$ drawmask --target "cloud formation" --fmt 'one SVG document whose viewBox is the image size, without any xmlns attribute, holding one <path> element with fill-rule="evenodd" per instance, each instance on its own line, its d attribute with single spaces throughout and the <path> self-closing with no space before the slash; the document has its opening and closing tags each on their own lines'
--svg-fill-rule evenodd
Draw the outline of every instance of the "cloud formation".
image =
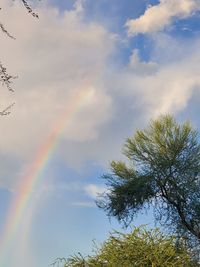
<svg viewBox="0 0 200 267">
<path fill-rule="evenodd" d="M 94 199 L 96 199 L 98 195 L 102 194 L 106 191 L 106 187 L 101 185 L 93 184 L 89 184 L 84 188 L 86 193 L 89 197 L 90 197 Z"/>
<path fill-rule="evenodd" d="M 11 115 L 1 119 L 0 128 L 1 134 L 0 151 L 0 159 L 2 163 L 0 174 L 0 185 L 14 190 L 15 184 L 22 176 L 27 167 L 33 162 L 38 151 L 57 122 L 71 102 L 72 96 L 77 92 L 87 87 L 92 91 L 91 97 L 71 119 L 61 136 L 56 155 L 69 166 L 77 170 L 81 164 L 90 161 L 94 164 L 104 166 L 112 159 L 118 159 L 121 154 L 121 147 L 126 137 L 133 133 L 134 129 L 145 125 L 149 119 L 162 113 L 177 113 L 185 108 L 194 91 L 199 89 L 200 84 L 198 63 L 200 59 L 199 46 L 200 42 L 197 38 L 193 43 L 189 52 L 187 43 L 171 42 L 174 40 L 160 36 L 154 39 L 154 49 L 148 62 L 141 59 L 138 50 L 133 50 L 127 64 L 123 66 L 116 66 L 110 57 L 116 49 L 117 38 L 101 25 L 88 20 L 84 21 L 84 11 L 80 3 L 73 9 L 60 14 L 57 9 L 44 5 L 37 9 L 41 19 L 36 20 L 27 14 L 17 1 L 11 5 L 5 0 L 2 4 L 2 21 L 16 36 L 16 41 L 10 40 L 4 35 L 0 44 L 0 57 L 11 73 L 18 74 L 19 78 L 14 82 L 15 92 L 12 96 L 4 88 L 0 88 L 1 102 L 2 107 L 14 100 L 16 104 Z M 178 50 L 181 60 L 168 61 L 165 59 L 166 51 L 171 58 L 176 58 Z M 194 9 L 186 5 L 185 9 Z M 26 20 L 26 28 L 22 27 Z M 164 7 L 169 2 L 163 2 Z M 155 55 L 155 51 L 162 51 Z M 13 17 L 12 21 L 6 18 Z"/>
<path fill-rule="evenodd" d="M 170 113 L 176 114 L 185 108 L 194 91 L 200 89 L 200 82 L 198 64 L 199 66 L 200 55 L 198 48 L 199 41 L 198 39 L 194 45 L 193 43 L 193 51 L 189 55 L 185 55 L 184 48 L 182 52 L 182 60 L 159 64 L 152 61 L 146 62 L 141 61 L 138 56 L 137 51 L 133 51 L 132 55 L 130 58 L 130 63 L 126 73 L 125 78 L 122 82 L 126 83 L 126 87 L 130 94 L 131 88 L 135 89 L 131 92 L 137 99 L 137 104 L 144 108 L 149 117 L 155 117 L 161 114 Z M 170 38 L 167 42 L 165 39 L 165 46 L 161 49 L 165 50 L 170 44 Z M 158 50 L 160 44 L 155 42 L 155 50 Z M 162 51 L 160 51 L 159 57 L 162 58 Z M 181 46 L 178 42 L 177 47 Z"/>
<path fill-rule="evenodd" d="M 158 5 L 150 6 L 146 9 L 145 13 L 138 18 L 136 19 L 131 19 L 127 21 L 126 25 L 128 29 L 128 34 L 129 36 L 138 34 L 139 33 L 153 33 L 162 30 L 168 26 L 173 22 L 174 18 L 178 18 L 180 19 L 185 18 L 190 16 L 195 12 L 199 10 L 200 10 L 200 1 L 198 0 L 160 0 Z"/>
<path fill-rule="evenodd" d="M 103 193 L 105 189 L 93 175 L 97 172 L 103 172 L 103 167 L 107 166 L 112 159 L 121 159 L 121 148 L 125 139 L 133 133 L 135 129 L 144 127 L 150 119 L 164 113 L 178 114 L 185 109 L 195 95 L 199 95 L 200 89 L 200 71 L 199 67 L 200 57 L 200 38 L 192 39 L 189 44 L 184 40 L 179 41 L 174 37 L 158 33 L 151 38 L 153 45 L 149 55 L 149 60 L 145 61 L 140 55 L 140 51 L 135 49 L 127 51 L 130 53 L 129 61 L 119 66 L 116 62 L 123 52 L 117 51 L 119 39 L 111 32 L 99 23 L 94 22 L 89 18 L 85 19 L 84 9 L 80 1 L 70 10 L 59 13 L 58 9 L 51 7 L 43 1 L 37 11 L 40 16 L 39 21 L 32 18 L 20 4 L 21 1 L 2 0 L 1 20 L 9 30 L 17 38 L 15 42 L 3 34 L 0 44 L 0 58 L 10 72 L 19 76 L 13 85 L 15 89 L 15 94 L 8 93 L 4 88 L 0 88 L 0 106 L 5 107 L 8 103 L 17 102 L 11 115 L 6 117 L 0 117 L 0 159 L 1 163 L 0 176 L 0 187 L 5 187 L 12 191 L 16 190 L 15 184 L 24 177 L 26 170 L 34 161 L 38 151 L 45 142 L 52 129 L 70 104 L 74 94 L 86 89 L 90 91 L 91 95 L 75 113 L 67 123 L 54 152 L 52 160 L 44 173 L 41 182 L 32 198 L 33 204 L 33 211 L 41 212 L 42 206 L 52 211 L 52 203 L 60 203 L 64 210 L 94 207 L 94 200 L 99 193 Z M 162 1 L 157 6 L 149 7 L 143 16 L 135 20 L 130 20 L 128 26 L 129 34 L 148 33 L 159 31 L 171 24 L 174 17 L 182 18 L 189 16 L 199 8 L 197 0 Z M 25 248 L 29 248 L 25 242 L 17 265 L 23 265 Z M 110 60 L 114 50 L 117 60 Z"/>
<path fill-rule="evenodd" d="M 8 68 L 10 73 L 18 74 L 19 77 L 12 86 L 15 88 L 15 93 L 11 95 L 2 87 L 0 91 L 1 97 L 1 106 L 4 107 L 14 100 L 16 104 L 11 115 L 5 118 L 1 118 L 1 140 L 0 145 L 1 153 L 3 158 L 8 155 L 15 157 L 22 162 L 27 160 L 32 161 L 37 152 L 71 102 L 75 93 L 89 88 L 93 93 L 89 100 L 87 100 L 70 120 L 65 122 L 67 126 L 62 135 L 62 139 L 77 142 L 85 142 L 97 137 L 99 128 L 113 116 L 112 101 L 101 80 L 109 56 L 112 52 L 115 41 L 113 35 L 107 32 L 101 25 L 90 22 L 84 22 L 81 5 L 77 3 L 73 10 L 66 11 L 61 15 L 58 10 L 45 5 L 40 7 L 37 12 L 41 15 L 38 21 L 28 14 L 19 0 L 11 4 L 6 0 L 1 3 L 1 21 L 16 37 L 15 41 L 2 34 L 2 38 L 0 46 L 0 57 L 4 65 Z M 1 179 L 5 179 L 1 174 Z M 12 16 L 12 20 L 8 19 Z"/>
</svg>

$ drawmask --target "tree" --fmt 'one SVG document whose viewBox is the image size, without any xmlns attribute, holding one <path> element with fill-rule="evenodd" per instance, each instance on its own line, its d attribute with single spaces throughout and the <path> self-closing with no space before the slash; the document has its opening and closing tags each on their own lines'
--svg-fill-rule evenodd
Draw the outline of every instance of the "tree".
<svg viewBox="0 0 200 267">
<path fill-rule="evenodd" d="M 12 85 L 13 80 L 17 78 L 17 76 L 12 75 L 8 74 L 6 67 L 0 62 L 0 84 L 1 82 L 2 86 L 6 86 L 7 88 L 10 92 L 14 92 L 14 91 L 11 85 Z M 33 16 L 37 18 L 39 18 L 38 17 L 37 13 L 34 12 L 26 0 L 21 0 L 21 1 L 29 13 Z M 10 38 L 12 39 L 16 39 L 15 38 L 12 34 L 11 35 L 4 25 L 0 22 L 0 30 Z M 1 111 L 0 110 L 0 115 L 6 115 L 10 114 L 10 110 L 14 103 L 11 104 Z M 0 9 L 1 11 L 1 7 Z"/>
<path fill-rule="evenodd" d="M 190 267 L 195 267 L 199 266 L 197 263 L 192 261 L 190 254 L 187 250 L 183 242 L 176 243 L 178 242 L 174 236 L 166 236 L 157 229 L 148 231 L 144 227 L 136 228 L 130 233 L 126 234 L 116 232 L 110 235 L 110 237 L 99 247 L 95 245 L 93 255 L 84 258 L 81 254 L 74 255 L 67 259 L 59 259 L 52 265 L 56 266 L 59 262 L 64 264 L 64 267 L 117 267 L 115 266 L 131 267 L 181 267 L 185 266 Z"/>
<path fill-rule="evenodd" d="M 103 178 L 105 179 L 109 189 L 107 193 L 99 199 L 98 205 L 106 211 L 109 216 L 114 216 L 127 223 L 133 220 L 135 215 L 144 208 L 148 208 L 152 205 L 155 213 L 155 218 L 160 221 L 163 225 L 168 226 L 170 231 L 175 231 L 180 235 L 187 235 L 190 239 L 197 242 L 199 246 L 200 239 L 200 146 L 197 131 L 191 127 L 189 121 L 179 125 L 172 116 L 166 115 L 161 117 L 156 120 L 152 120 L 147 128 L 143 130 L 137 130 L 134 136 L 126 140 L 125 146 L 123 152 L 130 162 L 130 166 L 121 161 L 112 161 L 111 166 L 111 173 L 104 175 Z"/>
</svg>

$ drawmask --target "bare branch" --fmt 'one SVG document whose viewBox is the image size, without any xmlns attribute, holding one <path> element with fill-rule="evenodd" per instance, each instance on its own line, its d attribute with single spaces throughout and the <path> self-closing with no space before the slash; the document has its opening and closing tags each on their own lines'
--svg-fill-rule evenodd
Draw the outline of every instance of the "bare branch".
<svg viewBox="0 0 200 267">
<path fill-rule="evenodd" d="M 0 116 L 5 116 L 10 114 L 11 113 L 10 109 L 16 104 L 14 103 L 13 103 L 7 107 L 2 111 L 0 112 Z"/>
<path fill-rule="evenodd" d="M 12 80 L 17 78 L 17 76 L 13 76 L 7 73 L 7 69 L 3 66 L 1 62 L 0 63 L 0 81 L 4 87 L 4 85 L 5 85 L 9 91 L 14 92 L 13 88 L 11 87 L 12 81 Z"/>
<path fill-rule="evenodd" d="M 2 64 L 0 60 L 0 82 L 3 86 L 5 85 L 10 92 L 14 92 L 13 88 L 11 86 L 13 79 L 16 79 L 17 77 L 18 76 L 13 76 L 7 73 L 7 70 Z M 27 0 L 21 0 L 21 1 L 29 13 L 34 17 L 39 18 L 38 14 L 34 12 L 30 5 L 28 4 Z M 3 116 L 8 115 L 11 113 L 10 110 L 13 106 L 16 103 L 12 103 L 12 104 L 8 106 L 2 111 L 0 111 L 0 116 Z M 13 35 L 12 36 L 1 22 L 0 23 L 0 31 L 1 31 L 5 34 L 10 38 L 12 39 L 16 39 Z M 1 11 L 1 6 L 0 9 Z"/>
<path fill-rule="evenodd" d="M 39 18 L 38 14 L 34 12 L 26 0 L 21 0 L 25 7 L 28 11 L 33 17 Z"/>
<path fill-rule="evenodd" d="M 12 39 L 17 39 L 9 33 L 6 29 L 2 23 L 0 23 L 0 27 L 3 33 L 4 33 L 9 37 Z"/>
</svg>

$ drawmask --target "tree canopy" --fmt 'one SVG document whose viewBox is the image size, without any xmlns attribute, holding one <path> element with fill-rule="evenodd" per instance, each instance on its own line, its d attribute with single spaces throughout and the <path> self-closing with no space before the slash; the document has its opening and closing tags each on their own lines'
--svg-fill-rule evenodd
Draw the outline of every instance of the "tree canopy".
<svg viewBox="0 0 200 267">
<path fill-rule="evenodd" d="M 176 237 L 163 235 L 158 229 L 151 230 L 147 230 L 143 227 L 139 227 L 134 229 L 131 233 L 125 234 L 118 232 L 113 233 L 101 246 L 94 246 L 94 254 L 89 256 L 84 257 L 80 254 L 72 256 L 67 259 L 58 259 L 54 264 L 55 267 L 59 262 L 65 266 L 63 267 L 115 267 L 117 266 L 130 267 L 185 267 L 183 266 L 192 267 L 200 266 L 196 262 L 192 261 L 191 255 L 186 248 L 184 242 L 180 241 L 177 243 Z"/>
<path fill-rule="evenodd" d="M 188 121 L 182 124 L 177 123 L 173 117 L 169 115 L 165 115 L 151 121 L 148 127 L 143 130 L 137 130 L 133 137 L 127 138 L 123 152 L 128 159 L 129 165 L 121 161 L 112 161 L 111 166 L 111 172 L 103 176 L 108 186 L 108 192 L 98 200 L 98 205 L 106 211 L 109 216 L 115 216 L 119 220 L 127 223 L 133 220 L 135 215 L 144 208 L 148 208 L 150 205 L 154 207 L 155 217 L 171 231 L 175 231 L 181 235 L 186 235 L 199 243 L 200 239 L 200 180 L 199 176 L 200 172 L 200 147 L 197 129 L 193 129 Z"/>
</svg>

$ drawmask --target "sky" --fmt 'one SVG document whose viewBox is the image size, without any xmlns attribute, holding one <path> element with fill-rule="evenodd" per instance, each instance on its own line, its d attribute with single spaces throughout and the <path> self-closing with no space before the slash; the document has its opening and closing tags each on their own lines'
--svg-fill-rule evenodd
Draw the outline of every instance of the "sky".
<svg viewBox="0 0 200 267">
<path fill-rule="evenodd" d="M 47 0 L 29 3 L 39 15 L 39 19 L 32 17 L 23 6 L 21 1 L 1 0 L 0 21 L 17 40 L 12 40 L 1 32 L 0 53 L 1 62 L 6 66 L 9 73 L 19 76 L 13 83 L 14 93 L 8 92 L 5 87 L 0 87 L 0 108 L 4 108 L 9 104 L 15 102 L 10 115 L 0 117 L 0 159 L 1 163 L 0 178 L 0 265 L 6 267 L 20 266 L 39 267 L 49 266 L 56 257 L 66 257 L 79 251 L 85 255 L 91 252 L 92 240 L 102 242 L 113 229 L 124 230 L 122 225 L 113 218 L 109 220 L 104 212 L 95 205 L 97 194 L 106 191 L 105 181 L 101 178 L 103 174 L 109 172 L 109 163 L 113 160 L 123 159 L 122 148 L 126 138 L 132 136 L 136 129 L 145 127 L 151 119 L 163 114 L 172 114 L 179 122 L 190 120 L 193 126 L 199 130 L 200 66 L 200 0 L 194 0 L 108 0 Z M 137 216 L 132 225 L 147 224 L 150 228 L 153 224 L 152 213 Z"/>
</svg>

